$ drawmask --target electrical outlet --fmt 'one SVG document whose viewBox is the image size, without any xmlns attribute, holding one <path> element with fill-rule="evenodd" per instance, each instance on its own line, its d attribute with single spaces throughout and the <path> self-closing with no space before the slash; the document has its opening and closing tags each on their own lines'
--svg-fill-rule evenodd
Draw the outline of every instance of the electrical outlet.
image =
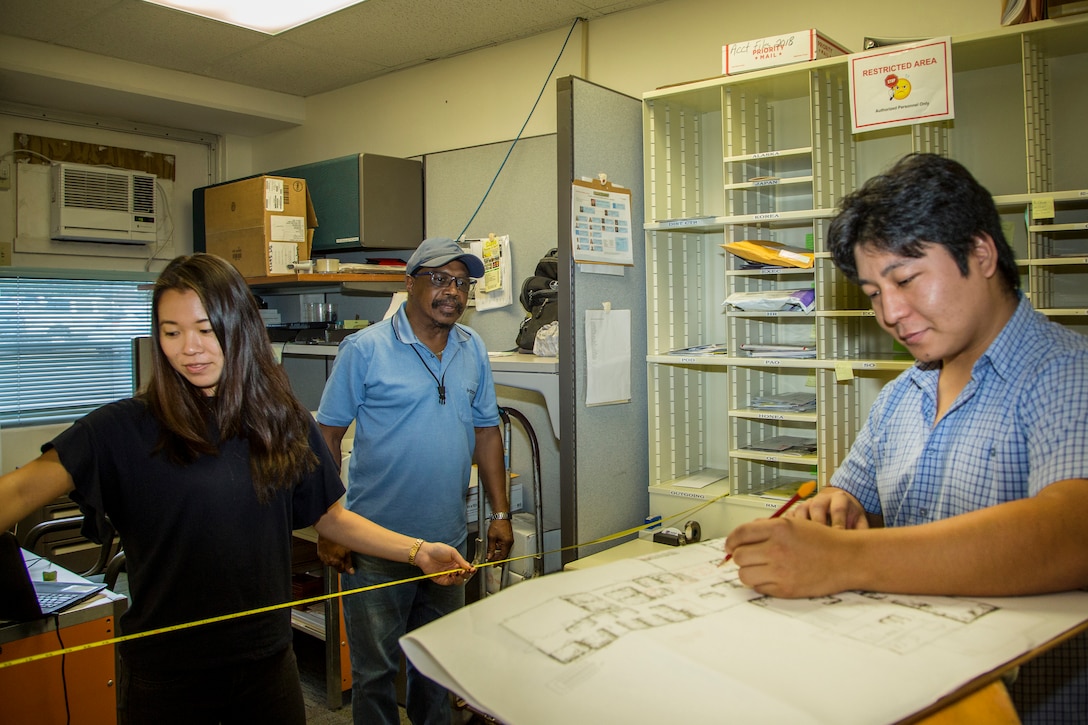
<svg viewBox="0 0 1088 725">
<path fill-rule="evenodd" d="M 0 191 L 5 191 L 10 189 L 11 185 L 11 169 L 10 162 L 5 159 L 0 161 Z"/>
</svg>

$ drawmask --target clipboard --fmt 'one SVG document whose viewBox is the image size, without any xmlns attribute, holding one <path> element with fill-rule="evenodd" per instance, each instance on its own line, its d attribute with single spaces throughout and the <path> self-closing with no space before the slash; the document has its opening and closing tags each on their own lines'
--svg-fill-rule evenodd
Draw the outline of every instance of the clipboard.
<svg viewBox="0 0 1088 725">
<path fill-rule="evenodd" d="M 600 264 L 630 266 L 634 265 L 632 217 L 631 212 L 632 193 L 630 189 L 608 182 L 606 174 L 599 174 L 597 179 L 577 179 L 572 182 L 571 244 L 573 261 L 580 264 Z"/>
</svg>

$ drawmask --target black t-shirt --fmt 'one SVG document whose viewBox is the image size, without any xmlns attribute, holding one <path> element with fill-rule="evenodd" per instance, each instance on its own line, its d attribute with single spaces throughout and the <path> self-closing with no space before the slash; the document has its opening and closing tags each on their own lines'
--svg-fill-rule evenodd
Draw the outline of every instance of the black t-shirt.
<svg viewBox="0 0 1088 725">
<path fill-rule="evenodd" d="M 313 525 L 345 491 L 317 424 L 311 422 L 310 443 L 322 463 L 291 491 L 279 491 L 269 503 L 259 503 L 251 481 L 248 441 L 238 438 L 221 443 L 218 456 L 204 456 L 183 467 L 154 452 L 161 429 L 142 400 L 130 399 L 103 406 L 74 424 L 43 448 L 54 447 L 76 484 L 72 496 L 86 516 L 85 533 L 93 536 L 105 512 L 119 532 L 125 551 L 131 602 L 120 622 L 122 634 L 130 634 L 291 601 L 291 530 Z M 121 654 L 135 667 L 169 671 L 255 660 L 282 650 L 291 642 L 290 609 L 284 609 L 121 642 Z"/>
</svg>

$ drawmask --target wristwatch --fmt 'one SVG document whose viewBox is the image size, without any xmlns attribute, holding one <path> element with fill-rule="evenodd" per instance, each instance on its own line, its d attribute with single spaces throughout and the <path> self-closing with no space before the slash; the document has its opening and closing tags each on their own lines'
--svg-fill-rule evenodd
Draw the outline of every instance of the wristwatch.
<svg viewBox="0 0 1088 725">
<path fill-rule="evenodd" d="M 511 515 L 507 510 L 502 512 L 494 512 L 488 516 L 488 519 L 493 521 L 500 520 L 511 520 Z"/>
</svg>

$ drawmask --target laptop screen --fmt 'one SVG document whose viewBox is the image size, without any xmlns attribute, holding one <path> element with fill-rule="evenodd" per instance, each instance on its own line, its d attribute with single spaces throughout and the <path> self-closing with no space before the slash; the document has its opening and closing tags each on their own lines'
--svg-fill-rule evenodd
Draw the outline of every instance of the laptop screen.
<svg viewBox="0 0 1088 725">
<path fill-rule="evenodd" d="M 15 535 L 5 531 L 0 538 L 0 619 L 23 621 L 38 619 L 62 611 L 91 597 L 105 588 L 105 584 L 90 582 L 33 582 Z"/>
</svg>

